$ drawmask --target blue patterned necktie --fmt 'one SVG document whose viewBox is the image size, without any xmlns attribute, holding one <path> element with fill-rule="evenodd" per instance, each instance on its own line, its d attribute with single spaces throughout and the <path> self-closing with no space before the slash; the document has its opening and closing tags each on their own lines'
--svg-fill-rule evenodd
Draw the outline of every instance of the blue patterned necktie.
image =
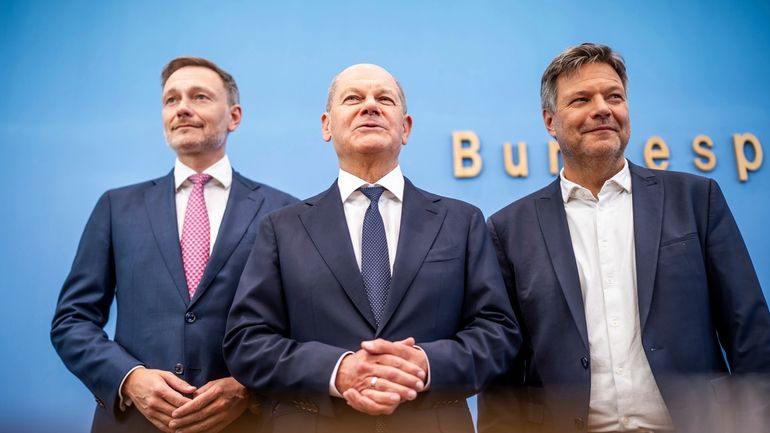
<svg viewBox="0 0 770 433">
<path fill-rule="evenodd" d="M 377 325 L 379 326 L 386 306 L 391 277 L 387 242 L 382 218 L 378 208 L 378 202 L 385 188 L 378 186 L 374 187 L 362 187 L 358 189 L 370 200 L 370 204 L 365 213 L 362 234 L 361 271 L 366 291 Z"/>
</svg>

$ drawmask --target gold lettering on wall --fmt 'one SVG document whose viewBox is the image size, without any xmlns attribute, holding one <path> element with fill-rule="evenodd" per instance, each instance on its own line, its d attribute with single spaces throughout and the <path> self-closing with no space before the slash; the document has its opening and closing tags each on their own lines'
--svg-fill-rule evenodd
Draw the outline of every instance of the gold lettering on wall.
<svg viewBox="0 0 770 433">
<path fill-rule="evenodd" d="M 479 153 L 480 147 L 480 142 L 477 135 L 472 131 L 456 131 L 452 133 L 452 141 L 454 165 L 454 176 L 458 178 L 470 178 L 478 176 L 482 168 L 482 160 Z M 463 143 L 468 143 L 467 147 Z"/>
<path fill-rule="evenodd" d="M 664 170 L 668 168 L 669 164 L 668 158 L 670 157 L 670 154 L 668 146 L 662 138 L 657 136 L 652 136 L 646 141 L 644 148 L 644 157 L 645 163 L 648 168 Z"/>
<path fill-rule="evenodd" d="M 713 148 L 713 141 L 706 135 L 701 134 L 695 137 L 692 142 L 692 150 L 697 156 L 693 160 L 694 165 L 700 170 L 706 172 L 712 171 L 715 167 L 717 162 L 716 156 L 711 149 Z"/>
<path fill-rule="evenodd" d="M 763 150 L 758 138 L 749 132 L 744 134 L 733 134 L 733 141 L 739 181 L 746 182 L 748 179 L 748 172 L 752 171 L 756 171 L 761 167 L 763 160 Z M 746 153 L 746 145 L 749 144 L 753 149 L 754 157 L 750 162 Z"/>
<path fill-rule="evenodd" d="M 560 150 L 558 142 L 554 140 L 550 140 L 548 143 L 549 167 L 549 171 L 551 175 L 557 175 L 559 171 L 559 158 Z"/>
<path fill-rule="evenodd" d="M 528 164 L 526 142 L 518 142 L 517 146 L 518 148 L 518 164 L 515 163 L 513 157 L 513 152 L 511 143 L 504 143 L 503 147 L 504 165 L 506 173 L 512 177 L 528 177 Z"/>
</svg>

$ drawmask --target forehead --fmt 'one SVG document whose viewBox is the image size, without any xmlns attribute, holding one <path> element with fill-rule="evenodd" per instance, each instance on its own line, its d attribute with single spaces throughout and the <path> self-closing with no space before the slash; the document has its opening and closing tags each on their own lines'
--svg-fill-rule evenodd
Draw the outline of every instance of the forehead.
<svg viewBox="0 0 770 433">
<path fill-rule="evenodd" d="M 603 63 L 591 63 L 582 66 L 577 70 L 569 74 L 563 74 L 559 76 L 556 82 L 557 88 L 557 93 L 568 92 L 573 91 L 573 92 L 585 90 L 597 87 L 612 87 L 616 86 L 623 89 L 623 83 L 616 71 L 608 64 Z"/>
<path fill-rule="evenodd" d="M 164 93 L 171 90 L 181 90 L 193 87 L 202 87 L 224 91 L 224 84 L 222 80 L 216 72 L 208 68 L 200 66 L 186 66 L 177 70 L 169 76 L 163 88 Z"/>
<path fill-rule="evenodd" d="M 397 93 L 397 85 L 393 76 L 384 69 L 371 65 L 361 65 L 349 68 L 338 75 L 336 82 L 336 87 L 338 91 L 354 88 L 359 89 L 375 89 L 391 91 Z"/>
</svg>

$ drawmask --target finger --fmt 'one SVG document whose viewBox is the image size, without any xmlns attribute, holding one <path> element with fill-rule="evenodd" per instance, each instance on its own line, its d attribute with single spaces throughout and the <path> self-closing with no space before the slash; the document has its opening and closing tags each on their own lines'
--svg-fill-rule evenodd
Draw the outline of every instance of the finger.
<svg viewBox="0 0 770 433">
<path fill-rule="evenodd" d="M 368 352 L 372 354 L 389 354 L 397 356 L 410 361 L 417 360 L 415 349 L 409 345 L 392 342 L 382 339 L 378 339 L 371 341 L 366 341 L 362 342 L 361 347 Z"/>
<path fill-rule="evenodd" d="M 375 390 L 370 388 L 360 391 L 361 395 L 368 398 L 374 402 L 382 405 L 389 406 L 397 404 L 401 402 L 401 397 L 399 394 L 391 392 Z"/>
<path fill-rule="evenodd" d="M 415 339 L 413 337 L 409 337 L 403 340 L 397 341 L 394 343 L 399 344 L 406 345 L 410 347 L 415 345 L 416 343 Z"/>
<path fill-rule="evenodd" d="M 414 389 L 398 384 L 389 381 L 383 378 L 378 378 L 374 387 L 369 387 L 368 389 L 380 392 L 386 392 L 399 395 L 401 401 L 409 401 L 413 400 L 417 397 L 417 393 Z M 366 395 L 363 391 L 366 389 L 359 390 Z"/>
<path fill-rule="evenodd" d="M 376 355 L 373 361 L 379 364 L 390 366 L 401 370 L 418 378 L 423 379 L 425 373 L 421 367 L 411 361 L 395 355 L 387 354 L 380 355 Z"/>
<path fill-rule="evenodd" d="M 172 417 L 177 418 L 182 418 L 193 413 L 199 412 L 218 398 L 221 394 L 213 388 L 208 388 L 210 389 L 198 395 L 187 403 L 173 411 Z"/>
<path fill-rule="evenodd" d="M 356 389 L 351 388 L 344 393 L 343 396 L 346 400 L 348 404 L 356 410 L 371 415 L 378 415 L 391 414 L 398 405 L 383 405 L 375 402 L 360 393 Z"/>
<path fill-rule="evenodd" d="M 171 417 L 162 413 L 152 411 L 146 415 L 147 419 L 157 428 L 162 431 L 168 433 L 173 433 L 174 429 L 170 428 L 169 424 Z"/>
<path fill-rule="evenodd" d="M 167 371 L 161 371 L 161 376 L 168 385 L 173 389 L 182 394 L 191 394 L 195 392 L 196 388 L 172 373 Z"/>
<path fill-rule="evenodd" d="M 227 412 L 220 412 L 213 416 L 208 417 L 193 424 L 182 427 L 178 427 L 175 431 L 175 433 L 216 433 L 221 431 L 229 424 L 230 420 Z"/>
<path fill-rule="evenodd" d="M 387 365 L 375 364 L 370 370 L 368 376 L 382 378 L 394 383 L 408 387 L 418 392 L 422 391 L 424 387 L 423 381 L 417 376 L 408 373 L 396 368 Z M 367 380 L 364 384 L 368 385 L 371 383 Z M 362 387 L 356 387 L 360 389 Z"/>
</svg>

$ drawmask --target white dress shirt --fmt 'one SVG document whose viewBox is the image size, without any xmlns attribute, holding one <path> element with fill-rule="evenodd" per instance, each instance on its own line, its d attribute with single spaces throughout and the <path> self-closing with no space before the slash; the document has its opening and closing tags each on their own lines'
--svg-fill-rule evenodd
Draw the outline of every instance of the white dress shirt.
<svg viewBox="0 0 770 433">
<path fill-rule="evenodd" d="M 658 388 L 642 346 L 638 304 L 633 222 L 632 183 L 627 161 L 622 170 L 604 183 L 597 198 L 587 189 L 565 178 L 563 168 L 560 175 L 562 195 L 573 249 L 577 265 L 585 310 L 590 356 L 591 385 L 588 422 L 588 430 L 597 432 L 650 430 L 657 431 L 673 430 L 672 421 Z"/>
<path fill-rule="evenodd" d="M 202 172 L 212 176 L 211 180 L 204 186 L 204 197 L 210 224 L 210 254 L 213 249 L 226 207 L 232 182 L 232 168 L 228 158 L 226 154 L 222 159 L 206 169 Z M 177 218 L 179 239 L 181 240 L 186 208 L 193 185 L 187 178 L 197 172 L 184 164 L 177 158 L 175 162 L 174 171 L 176 212 Z M 123 386 L 126 379 L 136 368 L 145 368 L 141 365 L 137 365 L 126 373 L 119 386 L 120 409 L 125 410 L 125 406 L 131 406 L 132 402 L 128 397 L 123 395 Z"/>
</svg>

